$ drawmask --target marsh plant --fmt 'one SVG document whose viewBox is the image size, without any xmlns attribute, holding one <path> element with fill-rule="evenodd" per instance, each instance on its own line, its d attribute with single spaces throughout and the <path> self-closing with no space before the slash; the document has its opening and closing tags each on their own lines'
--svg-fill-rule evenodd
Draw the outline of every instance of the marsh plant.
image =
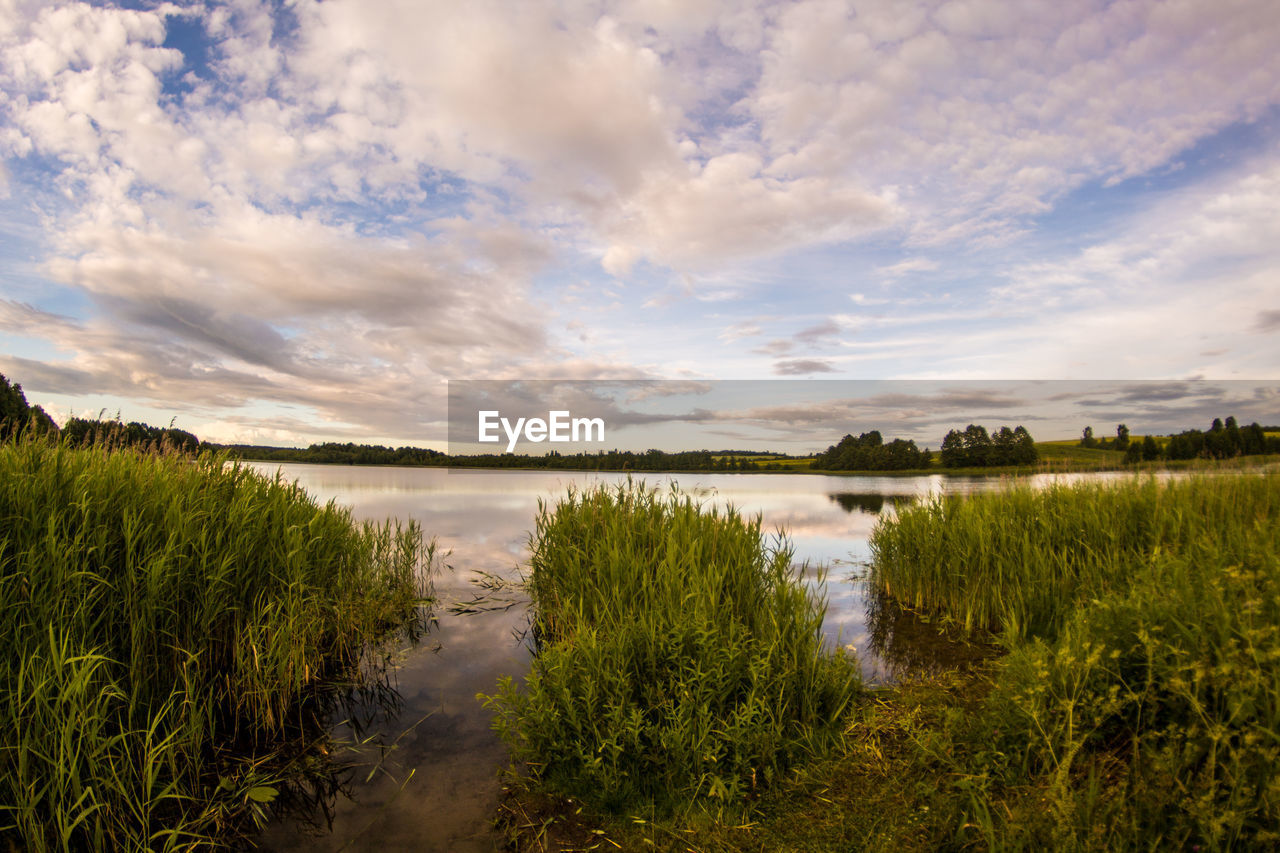
<svg viewBox="0 0 1280 853">
<path fill-rule="evenodd" d="M 701 505 L 675 489 L 665 494 L 634 483 L 571 492 L 554 507 L 539 506 L 527 584 L 535 606 L 536 657 L 523 687 L 505 677 L 494 695 L 480 697 L 495 714 L 495 725 L 514 755 L 546 790 L 576 796 L 600 808 L 666 808 L 698 802 L 718 810 L 738 807 L 745 797 L 772 784 L 797 762 L 825 752 L 840 740 L 843 719 L 859 686 L 853 662 L 824 648 L 820 633 L 825 604 L 803 581 L 786 539 L 762 535 L 760 518 L 744 519 L 735 510 Z"/>
<path fill-rule="evenodd" d="M 353 678 L 370 640 L 421 615 L 431 551 L 416 526 L 360 524 L 336 504 L 320 505 L 297 486 L 213 456 L 194 457 L 173 452 L 81 447 L 30 438 L 0 447 L 0 838 L 27 850 L 162 850 L 211 845 L 244 829 L 291 779 L 277 759 L 281 743 L 300 729 L 307 706 L 318 701 L 315 691 L 333 677 Z"/>
<path fill-rule="evenodd" d="M 953 792 L 965 802 L 960 841 L 1013 849 L 1220 849 L 1273 847 L 1280 842 L 1280 474 L 1265 473 L 1057 486 L 1039 492 L 1018 488 L 902 509 L 873 534 L 873 584 L 912 606 L 962 625 L 998 629 L 1009 654 L 995 666 L 993 687 L 979 710 L 931 736 L 945 741 Z"/>
</svg>

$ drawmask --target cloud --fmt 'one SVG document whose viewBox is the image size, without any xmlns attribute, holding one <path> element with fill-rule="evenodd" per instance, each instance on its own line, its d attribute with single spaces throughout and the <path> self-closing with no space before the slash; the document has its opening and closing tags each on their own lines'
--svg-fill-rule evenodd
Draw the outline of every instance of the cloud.
<svg viewBox="0 0 1280 853">
<path fill-rule="evenodd" d="M 1280 309 L 1266 309 L 1258 312 L 1253 327 L 1254 330 L 1261 333 L 1269 333 L 1280 329 Z"/>
<path fill-rule="evenodd" d="M 937 270 L 940 265 L 935 261 L 930 259 L 917 257 L 905 260 L 892 265 L 878 267 L 876 272 L 888 279 L 895 279 L 907 274 L 915 272 L 925 272 Z"/>
<path fill-rule="evenodd" d="M 839 314 L 820 300 L 852 288 L 809 281 L 794 257 L 840 250 L 839 265 L 921 290 L 951 269 L 943 253 L 1012 241 L 1067 193 L 1172 168 L 1194 143 L 1268 114 L 1280 100 L 1280 23 L 1267 2 L 999 3 L 993 0 L 743 2 L 551 4 L 319 2 L 156 5 L 139 11 L 91 3 L 8 0 L 0 20 L 0 195 L 9 194 L 1 215 L 39 224 L 40 307 L 9 302 L 0 317 L 56 352 L 26 383 L 74 393 L 94 382 L 125 398 L 196 407 L 304 406 L 338 435 L 356 425 L 413 438 L 436 422 L 441 380 L 449 376 L 636 376 L 673 368 L 721 369 L 691 350 L 652 356 L 613 343 L 622 333 L 602 319 L 589 338 L 558 342 L 559 270 L 599 270 L 635 283 L 618 307 L 689 305 L 672 334 L 696 339 L 710 303 L 745 301 L 783 279 L 804 305 L 791 317 Z M 859 340 L 840 342 L 848 357 L 980 374 L 1016 370 L 1144 375 L 1153 353 L 1185 348 L 1160 375 L 1261 368 L 1271 352 L 1242 353 L 1223 330 L 1275 331 L 1275 311 L 1258 309 L 1274 288 L 1280 179 L 1272 153 L 1122 224 L 1076 255 L 1048 259 L 1027 252 L 1003 266 L 1003 286 L 956 300 L 953 314 L 898 316 L 880 297 L 850 295 L 859 306 L 886 304 L 885 316 L 858 318 Z M 795 332 L 756 318 L 723 330 L 721 343 L 758 337 L 780 376 L 834 371 L 833 362 L 791 357 L 835 342 L 852 321 L 839 317 Z M 901 261 L 844 263 L 870 235 L 892 245 Z M 163 45 L 178 20 L 202 43 L 186 54 Z M 962 326 L 939 354 L 935 322 Z M 910 339 L 874 331 L 911 323 L 922 330 Z M 221 423 L 250 425 L 253 416 L 222 413 Z"/>
<path fill-rule="evenodd" d="M 842 327 L 831 319 L 798 331 L 793 337 L 797 342 L 813 345 L 824 343 L 829 338 L 839 335 L 842 331 Z"/>
<path fill-rule="evenodd" d="M 795 345 L 794 341 L 786 339 L 774 339 L 758 347 L 753 348 L 752 352 L 758 354 L 775 356 L 788 353 L 794 349 Z"/>
<path fill-rule="evenodd" d="M 763 330 L 757 321 L 751 321 L 744 321 L 737 323 L 725 328 L 718 337 L 723 343 L 732 343 L 747 337 L 752 337 L 760 335 Z"/>
<path fill-rule="evenodd" d="M 604 229 L 612 242 L 605 260 L 645 256 L 666 265 L 682 269 L 705 269 L 715 262 L 752 258 L 802 246 L 847 240 L 888 223 L 893 216 L 892 205 L 885 199 L 861 189 L 838 186 L 817 178 L 780 179 L 763 173 L 764 163 L 759 157 L 746 153 L 729 153 L 710 159 L 704 166 L 651 174 L 634 195 L 621 201 L 617 217 L 605 217 Z"/>
<path fill-rule="evenodd" d="M 791 376 L 810 375 L 816 373 L 832 373 L 837 372 L 835 367 L 829 362 L 811 359 L 795 359 L 776 362 L 774 366 L 774 374 L 784 376 Z"/>
<path fill-rule="evenodd" d="M 1160 167 L 1194 143 L 1237 121 L 1254 119 L 1277 100 L 1280 56 L 1268 47 L 1280 38 L 1280 20 L 1268 2 L 1234 2 L 1228 9 L 1208 0 L 1169 4 L 1146 0 L 1129 3 L 1023 3 L 1014 8 L 997 0 L 918 3 L 907 9 L 894 0 L 847 2 L 815 0 L 782 8 L 768 34 L 760 81 L 743 104 L 759 122 L 772 174 L 834 175 L 872 187 L 895 186 L 915 244 L 930 245 L 961 240 L 1007 240 L 1068 190 L 1091 181 L 1119 181 Z"/>
</svg>

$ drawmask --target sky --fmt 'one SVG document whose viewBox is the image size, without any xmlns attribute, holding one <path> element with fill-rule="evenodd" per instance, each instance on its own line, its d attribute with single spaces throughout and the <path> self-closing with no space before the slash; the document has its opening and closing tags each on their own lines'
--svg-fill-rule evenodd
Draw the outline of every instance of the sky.
<svg viewBox="0 0 1280 853">
<path fill-rule="evenodd" d="M 1273 0 L 750 2 L 746 0 L 431 3 L 418 0 L 236 0 L 226 3 L 94 3 L 0 0 L 0 370 L 57 418 L 100 413 L 183 427 L 209 440 L 292 445 L 328 440 L 444 446 L 449 380 L 957 380 L 991 387 L 1029 380 L 1264 381 L 1280 376 L 1280 13 Z"/>
</svg>

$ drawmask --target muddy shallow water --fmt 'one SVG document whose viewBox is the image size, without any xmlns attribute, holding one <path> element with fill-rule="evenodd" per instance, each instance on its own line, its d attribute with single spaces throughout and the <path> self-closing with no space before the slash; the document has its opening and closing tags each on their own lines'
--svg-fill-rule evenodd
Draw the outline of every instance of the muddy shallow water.
<svg viewBox="0 0 1280 853">
<path fill-rule="evenodd" d="M 342 726 L 337 733 L 365 745 L 336 756 L 351 763 L 341 792 L 319 797 L 320 808 L 272 822 L 258 840 L 261 850 L 350 850 L 491 851 L 499 841 L 489 827 L 500 795 L 499 771 L 507 762 L 504 748 L 490 729 L 490 716 L 474 696 L 492 692 L 500 675 L 523 676 L 529 668 L 529 649 L 522 638 L 527 622 L 527 603 L 511 591 L 497 596 L 503 609 L 456 612 L 485 591 L 475 584 L 487 575 L 517 581 L 540 498 L 552 502 L 570 486 L 624 480 L 626 475 L 573 472 L 457 470 L 255 463 L 260 470 L 298 480 L 312 495 L 351 506 L 357 518 L 416 520 L 447 554 L 435 579 L 437 624 L 413 646 L 402 644 L 380 701 L 359 707 L 364 724 L 356 731 Z M 651 485 L 677 484 L 703 500 L 730 503 L 748 515 L 761 514 L 765 530 L 785 529 L 812 583 L 826 567 L 824 631 L 830 643 L 855 649 L 866 680 L 874 682 L 892 678 L 897 668 L 937 661 L 936 632 L 886 610 L 868 594 L 861 574 L 869 555 L 867 540 L 880 515 L 901 503 L 937 492 L 969 492 L 1000 487 L 998 478 L 894 477 L 842 477 L 813 475 L 681 474 L 643 477 Z M 884 658 L 886 635 L 897 633 Z"/>
</svg>

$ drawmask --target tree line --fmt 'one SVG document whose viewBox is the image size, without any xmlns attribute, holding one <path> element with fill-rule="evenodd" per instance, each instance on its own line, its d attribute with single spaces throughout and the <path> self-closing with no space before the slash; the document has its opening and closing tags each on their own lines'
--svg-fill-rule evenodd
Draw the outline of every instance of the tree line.
<svg viewBox="0 0 1280 853">
<path fill-rule="evenodd" d="M 1247 455 L 1275 454 L 1280 453 L 1280 436 L 1266 434 L 1269 430 L 1254 422 L 1241 428 L 1233 415 L 1224 419 L 1214 418 L 1208 431 L 1190 429 L 1171 436 L 1162 448 L 1149 435 L 1143 440 L 1140 454 L 1131 446 L 1126 452 L 1125 462 L 1132 462 L 1162 458 L 1172 460 L 1201 458 L 1224 459 Z"/>
<path fill-rule="evenodd" d="M 944 438 L 940 453 L 943 466 L 948 468 L 1030 465 L 1038 461 L 1039 455 L 1031 435 L 1021 424 L 1013 428 L 1002 426 L 993 434 L 989 434 L 984 426 L 969 424 L 964 431 L 950 430 Z"/>
<path fill-rule="evenodd" d="M 777 469 L 781 467 L 773 457 L 779 456 L 767 451 L 714 451 L 708 450 L 669 452 L 653 449 L 641 452 L 617 450 L 563 454 L 555 450 L 545 455 L 494 454 L 450 455 L 434 450 L 407 446 L 395 448 L 378 445 L 359 445 L 351 443 L 322 443 L 303 448 L 268 447 L 248 445 L 229 445 L 225 448 L 238 457 L 270 461 L 285 461 L 326 464 L 545 469 L 569 470 L 680 471 L 744 471 Z"/>
<path fill-rule="evenodd" d="M 1267 434 L 1280 430 L 1280 427 L 1264 427 L 1255 422 L 1241 428 L 1233 415 L 1224 419 L 1214 418 L 1208 430 L 1190 429 L 1169 436 L 1163 442 L 1150 434 L 1139 440 L 1131 440 L 1129 428 L 1123 423 L 1117 426 L 1116 437 L 1112 439 L 1097 439 L 1091 426 L 1085 426 L 1080 443 L 1080 447 L 1123 451 L 1125 463 L 1165 460 L 1184 460 L 1197 458 L 1224 459 L 1247 455 L 1280 454 L 1280 436 Z"/>
<path fill-rule="evenodd" d="M 932 452 L 928 449 L 920 450 L 913 440 L 896 439 L 886 444 L 880 432 L 873 430 L 855 437 L 850 434 L 845 435 L 839 442 L 816 456 L 811 464 L 812 469 L 835 471 L 870 471 L 918 469 L 928 467 L 932 459 Z"/>
<path fill-rule="evenodd" d="M 1003 426 L 991 435 L 984 426 L 970 424 L 962 431 L 954 428 L 946 434 L 939 454 L 942 466 L 948 468 L 1029 465 L 1039 461 L 1034 440 L 1024 426 L 1013 427 Z M 886 444 L 880 431 L 872 430 L 856 437 L 846 434 L 839 443 L 818 454 L 811 465 L 813 469 L 835 471 L 882 471 L 926 469 L 932 465 L 934 455 L 929 448 L 919 449 L 913 440 L 895 439 Z"/>
</svg>

